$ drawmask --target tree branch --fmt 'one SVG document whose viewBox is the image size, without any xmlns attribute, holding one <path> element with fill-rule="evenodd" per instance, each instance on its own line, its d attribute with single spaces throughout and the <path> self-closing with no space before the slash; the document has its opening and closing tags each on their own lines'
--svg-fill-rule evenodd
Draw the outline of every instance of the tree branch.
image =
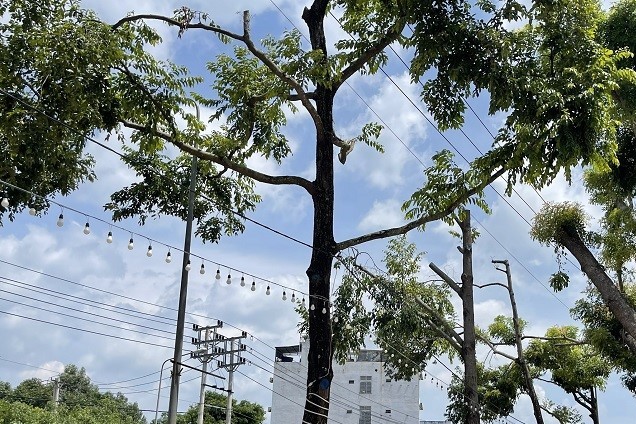
<svg viewBox="0 0 636 424">
<path fill-rule="evenodd" d="M 508 289 L 509 288 L 505 285 L 501 283 L 489 283 L 482 285 L 474 284 L 475 287 L 481 288 L 485 288 L 491 286 L 500 286 L 506 289 Z"/>
<path fill-rule="evenodd" d="M 443 279 L 443 281 L 447 283 L 457 294 L 461 296 L 462 289 L 461 288 L 455 281 L 432 262 L 428 264 L 430 268 Z"/>
<path fill-rule="evenodd" d="M 125 120 L 121 121 L 125 127 L 144 132 L 158 137 L 173 144 L 182 151 L 195 156 L 203 160 L 207 160 L 216 163 L 234 171 L 242 175 L 266 184 L 277 185 L 296 185 L 302 187 L 312 196 L 315 190 L 312 182 L 301 177 L 295 176 L 274 176 L 254 170 L 244 165 L 238 164 L 228 159 L 200 149 L 177 139 L 162 131 L 152 129 L 140 124 Z"/>
<path fill-rule="evenodd" d="M 461 347 L 463 340 L 450 324 L 444 319 L 440 317 L 440 320 L 443 326 L 446 328 L 447 332 L 441 329 L 428 318 L 422 315 L 422 318 L 426 319 L 431 326 L 437 331 L 444 335 L 445 338 L 450 338 L 453 340 L 450 340 L 454 348 L 459 345 L 458 352 L 462 353 L 461 352 Z M 415 297 L 415 301 L 431 315 L 439 317 L 439 314 L 428 305 L 419 297 Z"/>
<path fill-rule="evenodd" d="M 494 354 L 497 354 L 517 363 L 519 362 L 519 359 L 513 356 L 501 351 L 497 349 L 495 343 L 485 338 L 478 335 L 477 334 L 477 339 L 478 339 L 484 343 L 491 349 Z"/>
<path fill-rule="evenodd" d="M 395 227 L 381 230 L 340 242 L 336 244 L 336 251 L 340 251 L 370 241 L 401 235 L 406 233 L 429 222 L 438 220 L 450 214 L 468 198 L 482 190 L 505 172 L 506 168 L 501 168 L 489 177 L 482 183 L 460 195 L 457 199 L 442 210 L 419 218 L 399 227 Z"/>
<path fill-rule="evenodd" d="M 124 17 L 111 26 L 114 31 L 126 23 L 141 20 L 155 20 L 162 21 L 170 25 L 178 27 L 182 29 L 201 29 L 217 33 L 238 41 L 245 42 L 244 37 L 238 34 L 228 31 L 216 26 L 199 23 L 186 23 L 178 21 L 178 20 L 161 15 L 153 14 L 138 14 Z"/>
</svg>

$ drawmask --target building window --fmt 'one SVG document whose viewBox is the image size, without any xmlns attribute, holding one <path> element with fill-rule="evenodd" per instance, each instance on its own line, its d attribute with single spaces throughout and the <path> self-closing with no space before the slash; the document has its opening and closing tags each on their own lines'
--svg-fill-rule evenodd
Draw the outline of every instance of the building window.
<svg viewBox="0 0 636 424">
<path fill-rule="evenodd" d="M 351 411 L 350 409 L 346 411 L 347 414 L 351 414 L 352 413 L 352 409 Z"/>
<path fill-rule="evenodd" d="M 354 384 L 354 380 L 349 380 L 349 384 Z"/>
<path fill-rule="evenodd" d="M 371 394 L 372 392 L 372 388 L 371 384 L 372 384 L 371 380 L 371 376 L 361 376 L 360 379 L 360 394 Z"/>
<path fill-rule="evenodd" d="M 359 424 L 371 424 L 371 406 L 360 406 L 360 413 Z"/>
<path fill-rule="evenodd" d="M 386 414 L 390 414 L 391 412 L 391 410 L 390 409 L 386 409 L 385 412 Z"/>
</svg>

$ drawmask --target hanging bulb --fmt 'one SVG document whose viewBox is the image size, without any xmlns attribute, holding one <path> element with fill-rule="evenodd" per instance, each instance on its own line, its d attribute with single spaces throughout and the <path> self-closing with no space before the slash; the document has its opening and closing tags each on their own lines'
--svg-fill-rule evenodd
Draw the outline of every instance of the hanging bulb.
<svg viewBox="0 0 636 424">
<path fill-rule="evenodd" d="M 112 231 L 109 231 L 107 235 L 106 241 L 109 245 L 110 244 L 113 242 L 113 238 Z"/>
<path fill-rule="evenodd" d="M 217 268 L 215 279 L 218 280 L 222 279 L 221 278 L 221 276 L 220 269 Z"/>
<path fill-rule="evenodd" d="M 1 201 L 0 200 L 0 204 L 3 208 L 7 209 L 9 206 L 9 201 L 7 197 L 3 197 Z"/>
<path fill-rule="evenodd" d="M 339 319 L 338 316 L 335 316 L 333 319 L 334 322 L 337 323 L 338 323 Z"/>
<path fill-rule="evenodd" d="M 310 310 L 314 311 L 315 309 L 315 304 L 311 304 L 310 306 Z"/>
<path fill-rule="evenodd" d="M 87 221 L 83 230 L 83 232 L 85 235 L 89 235 L 91 231 L 90 228 L 90 226 L 88 222 Z"/>
<path fill-rule="evenodd" d="M 153 254 L 152 245 L 149 245 L 146 253 L 147 257 L 152 257 Z"/>
<path fill-rule="evenodd" d="M 287 298 L 286 293 L 287 292 L 283 291 L 282 298 L 282 300 L 286 300 Z"/>
<path fill-rule="evenodd" d="M 245 285 L 245 281 L 244 276 L 242 276 L 240 282 L 240 284 L 243 288 Z"/>
<path fill-rule="evenodd" d="M 133 250 L 134 246 L 133 238 L 131 237 L 128 244 L 128 250 Z"/>
<path fill-rule="evenodd" d="M 199 273 L 203 275 L 204 273 L 205 275 L 205 267 L 203 263 L 202 262 Z"/>
<path fill-rule="evenodd" d="M 323 307 L 322 310 L 322 314 L 326 314 L 327 312 L 327 311 L 326 307 Z"/>
<path fill-rule="evenodd" d="M 304 297 L 303 296 L 302 301 L 301 303 L 303 308 L 307 307 L 306 306 L 306 302 Z"/>
<path fill-rule="evenodd" d="M 232 283 L 231 274 L 228 274 L 227 281 L 226 279 L 226 284 L 230 285 Z"/>
<path fill-rule="evenodd" d="M 267 286 L 266 293 L 266 295 L 270 295 L 271 293 L 270 286 Z"/>
<path fill-rule="evenodd" d="M 191 269 L 191 262 L 192 261 L 188 260 L 186 265 L 185 267 L 185 271 L 190 271 Z"/>
<path fill-rule="evenodd" d="M 167 263 L 171 263 L 172 260 L 171 253 L 172 252 L 168 251 L 166 256 L 165 258 L 165 262 Z"/>
<path fill-rule="evenodd" d="M 295 301 L 295 292 L 293 292 L 291 298 L 291 302 L 294 303 Z"/>
<path fill-rule="evenodd" d="M 254 281 L 253 280 L 251 287 L 251 291 L 255 291 L 256 290 L 256 286 Z"/>
<path fill-rule="evenodd" d="M 37 214 L 37 210 L 33 207 L 32 206 L 29 210 L 29 214 L 32 216 L 35 216 Z"/>
<path fill-rule="evenodd" d="M 59 216 L 56 224 L 58 227 L 62 227 L 64 224 L 64 217 L 62 213 Z"/>
</svg>

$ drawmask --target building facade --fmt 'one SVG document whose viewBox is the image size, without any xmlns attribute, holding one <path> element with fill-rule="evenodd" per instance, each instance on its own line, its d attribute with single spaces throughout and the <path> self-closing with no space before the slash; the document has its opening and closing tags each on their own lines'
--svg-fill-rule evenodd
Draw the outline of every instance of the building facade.
<svg viewBox="0 0 636 424">
<path fill-rule="evenodd" d="M 362 350 L 357 354 L 351 356 L 349 361 L 342 365 L 333 363 L 334 378 L 331 385 L 329 417 L 330 421 L 345 424 L 363 424 L 382 423 L 419 424 L 419 380 L 416 376 L 409 381 L 403 380 L 393 381 L 385 375 L 381 350 Z M 307 342 L 298 345 L 276 348 L 276 359 L 274 368 L 271 413 L 271 424 L 288 424 L 301 423 L 305 404 L 307 367 Z"/>
</svg>

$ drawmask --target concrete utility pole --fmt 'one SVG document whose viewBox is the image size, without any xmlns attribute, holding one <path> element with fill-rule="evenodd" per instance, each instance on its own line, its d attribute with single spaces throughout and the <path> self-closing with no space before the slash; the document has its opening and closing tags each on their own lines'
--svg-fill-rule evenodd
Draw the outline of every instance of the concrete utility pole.
<svg viewBox="0 0 636 424">
<path fill-rule="evenodd" d="M 59 377 L 56 377 L 51 379 L 53 384 L 53 400 L 55 408 L 57 408 L 59 404 L 60 386 Z"/>
<path fill-rule="evenodd" d="M 180 291 L 177 322 L 171 379 L 171 386 L 168 413 L 168 424 L 176 424 L 179 388 L 181 369 L 180 365 L 182 356 L 183 339 L 187 298 L 188 272 L 186 267 L 190 261 L 190 250 L 191 244 L 194 200 L 196 187 L 197 167 L 197 157 L 193 155 L 192 158 L 188 202 L 188 207 L 181 274 Z M 195 103 L 197 115 L 197 120 L 199 120 L 199 108 Z"/>
<path fill-rule="evenodd" d="M 193 340 L 193 344 L 197 346 L 203 345 L 204 347 L 195 351 L 191 355 L 191 357 L 199 359 L 203 365 L 203 369 L 201 377 L 200 396 L 198 411 L 197 424 L 203 424 L 204 409 L 205 403 L 205 392 L 207 372 L 208 371 L 207 366 L 209 362 L 216 354 L 216 349 L 210 354 L 209 346 L 211 343 L 214 347 L 218 343 L 219 339 L 217 332 L 217 329 L 223 327 L 223 322 L 218 320 L 216 325 L 201 327 L 196 324 L 193 325 L 193 330 L 198 331 L 199 337 Z M 204 333 L 204 338 L 201 340 L 201 334 Z"/>
</svg>

